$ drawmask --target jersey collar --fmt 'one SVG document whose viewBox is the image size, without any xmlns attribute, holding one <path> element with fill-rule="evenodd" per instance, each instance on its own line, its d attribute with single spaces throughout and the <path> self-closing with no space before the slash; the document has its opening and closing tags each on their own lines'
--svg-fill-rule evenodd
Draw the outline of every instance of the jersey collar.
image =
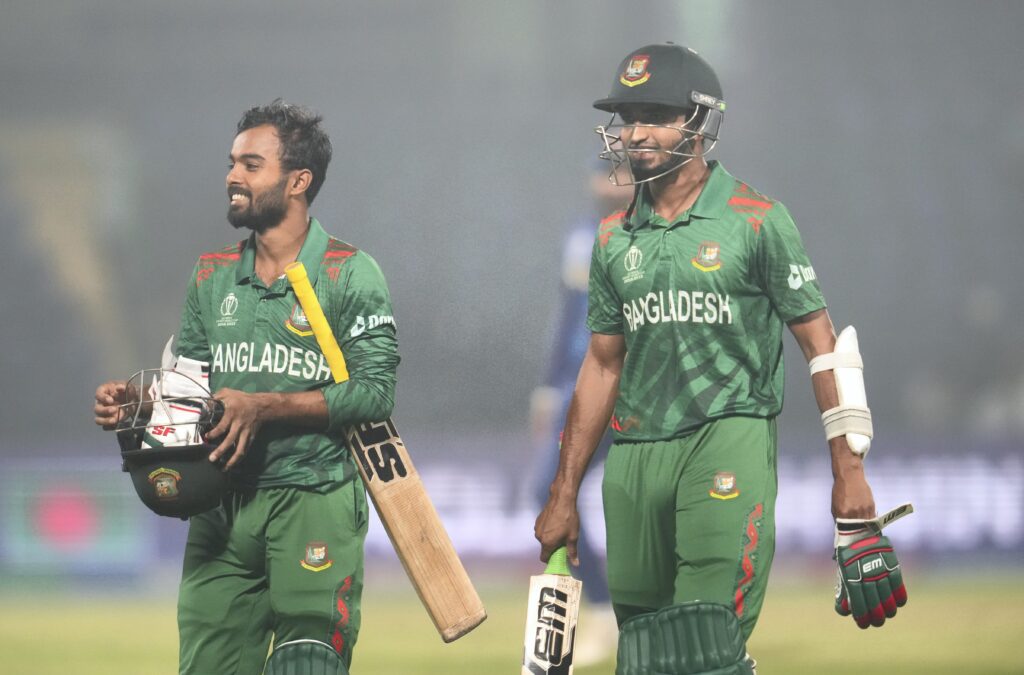
<svg viewBox="0 0 1024 675">
<path fill-rule="evenodd" d="M 710 174 L 695 203 L 689 210 L 681 214 L 671 223 L 654 212 L 648 189 L 645 185 L 639 192 L 636 206 L 629 220 L 628 229 L 639 229 L 646 226 L 654 228 L 669 228 L 693 218 L 712 219 L 718 217 L 725 206 L 731 193 L 734 179 L 716 159 L 708 162 Z"/>
<path fill-rule="evenodd" d="M 327 249 L 329 239 L 328 235 L 316 218 L 310 217 L 310 226 L 296 261 L 302 262 L 306 270 L 310 283 L 315 286 L 323 257 Z M 255 254 L 256 246 L 254 232 L 245 242 L 241 257 L 236 270 L 236 284 L 250 282 L 254 276 Z"/>
</svg>

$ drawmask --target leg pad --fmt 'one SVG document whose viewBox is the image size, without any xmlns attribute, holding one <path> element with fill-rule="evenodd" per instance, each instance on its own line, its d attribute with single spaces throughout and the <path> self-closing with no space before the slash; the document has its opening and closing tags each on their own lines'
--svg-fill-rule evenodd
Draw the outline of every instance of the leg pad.
<svg viewBox="0 0 1024 675">
<path fill-rule="evenodd" d="M 348 671 L 341 658 L 332 647 L 321 641 L 310 639 L 299 639 L 276 645 L 265 667 L 264 675 L 348 675 Z"/>
<path fill-rule="evenodd" d="M 728 607 L 713 603 L 693 602 L 666 607 L 656 612 L 636 616 L 626 621 L 621 627 L 616 675 L 753 675 L 752 662 L 747 658 L 740 625 L 735 613 Z"/>
</svg>

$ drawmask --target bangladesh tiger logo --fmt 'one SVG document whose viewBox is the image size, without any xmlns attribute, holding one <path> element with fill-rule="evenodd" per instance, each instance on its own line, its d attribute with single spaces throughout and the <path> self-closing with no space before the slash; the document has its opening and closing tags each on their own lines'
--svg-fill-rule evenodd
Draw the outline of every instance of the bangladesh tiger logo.
<svg viewBox="0 0 1024 675">
<path fill-rule="evenodd" d="M 163 500 L 171 500 L 176 499 L 179 495 L 179 488 L 178 484 L 181 479 L 180 473 L 171 469 L 165 468 L 158 468 L 148 475 L 149 482 L 153 485 L 157 498 Z"/>
<path fill-rule="evenodd" d="M 720 244 L 710 241 L 705 241 L 700 244 L 697 254 L 691 261 L 692 265 L 699 270 L 703 272 L 709 272 L 717 270 L 723 266 L 720 257 Z"/>
<path fill-rule="evenodd" d="M 645 83 L 651 78 L 651 74 L 648 70 L 650 59 L 650 55 L 635 55 L 629 62 L 625 70 L 621 75 L 619 79 L 620 83 L 628 87 L 634 87 Z"/>
<path fill-rule="evenodd" d="M 297 303 L 294 305 L 291 313 L 285 324 L 287 329 L 300 336 L 309 336 L 313 334 L 310 324 L 300 305 Z"/>
<path fill-rule="evenodd" d="M 318 572 L 327 569 L 332 566 L 333 561 L 327 558 L 328 554 L 327 543 L 318 541 L 307 543 L 305 557 L 300 562 L 301 567 L 310 571 Z"/>
<path fill-rule="evenodd" d="M 734 473 L 728 472 L 719 472 L 714 475 L 712 488 L 709 492 L 710 496 L 717 499 L 725 500 L 732 499 L 739 496 L 740 492 L 737 486 L 736 477 Z"/>
</svg>

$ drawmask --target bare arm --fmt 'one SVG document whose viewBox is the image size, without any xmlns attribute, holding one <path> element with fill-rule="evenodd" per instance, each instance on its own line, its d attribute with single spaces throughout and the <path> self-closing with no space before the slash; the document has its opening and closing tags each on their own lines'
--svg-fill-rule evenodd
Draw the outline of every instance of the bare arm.
<svg viewBox="0 0 1024 675">
<path fill-rule="evenodd" d="M 872 493 L 864 475 L 863 458 L 851 451 L 844 436 L 840 436 L 829 441 L 834 482 L 832 497 L 832 512 L 834 517 L 851 518 L 872 518 L 876 515 Z M 832 352 L 835 346 L 836 338 L 831 320 L 826 310 L 822 309 L 791 321 L 788 325 L 808 362 L 820 354 Z M 827 370 L 812 375 L 812 385 L 816 401 L 821 412 L 837 406 L 839 402 L 833 371 Z"/>
<path fill-rule="evenodd" d="M 210 456 L 210 460 L 215 461 L 226 453 L 230 457 L 225 468 L 230 469 L 243 459 L 250 444 L 263 424 L 269 422 L 278 422 L 311 429 L 326 430 L 329 421 L 327 404 L 322 390 L 282 393 L 274 392 L 250 394 L 231 389 L 221 389 L 213 396 L 224 403 L 225 411 L 221 422 L 205 436 L 211 440 L 223 437 Z"/>
<path fill-rule="evenodd" d="M 607 335 L 594 333 L 592 337 L 578 377 L 574 394 L 569 408 L 563 433 L 559 467 L 550 488 L 549 499 L 535 523 L 535 535 L 542 547 L 541 559 L 545 561 L 555 549 L 563 545 L 567 546 L 568 557 L 575 565 L 579 565 L 576 547 L 579 535 L 579 517 L 576 503 L 578 492 L 587 468 L 598 445 L 607 428 L 618 392 L 619 382 L 626 352 L 624 336 L 620 335 Z"/>
</svg>

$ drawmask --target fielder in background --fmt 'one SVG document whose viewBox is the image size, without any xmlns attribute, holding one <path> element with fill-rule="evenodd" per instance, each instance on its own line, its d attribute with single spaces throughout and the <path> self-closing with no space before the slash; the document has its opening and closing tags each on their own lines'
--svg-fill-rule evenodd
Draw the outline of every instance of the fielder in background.
<svg viewBox="0 0 1024 675">
<path fill-rule="evenodd" d="M 817 278 L 787 209 L 704 158 L 718 141 L 725 105 L 717 75 L 695 51 L 670 43 L 645 46 L 628 55 L 615 73 L 610 95 L 593 105 L 613 115 L 608 125 L 597 127 L 605 145 L 601 156 L 627 172 L 635 193 L 629 207 L 601 223 L 592 249 L 587 326 L 592 332 L 566 419 L 559 467 L 535 529 L 543 561 L 562 544 L 577 563 L 579 485 L 610 420 L 614 435 L 603 478 L 609 590 L 620 629 L 617 674 L 754 673 L 746 645 L 762 605 L 774 551 L 774 522 L 777 481 L 776 419 L 783 405 L 782 327 L 788 326 L 812 367 L 812 387 L 823 416 L 835 480 L 831 508 L 837 523 L 837 554 L 843 573 L 836 611 L 852 613 L 860 626 L 879 625 L 907 600 L 896 558 L 880 529 L 889 516 L 874 521 L 875 503 L 862 466 L 871 432 L 855 335 L 840 350 Z"/>
<path fill-rule="evenodd" d="M 399 359 L 389 291 L 380 269 L 369 255 L 327 234 L 307 210 L 323 184 L 332 149 L 320 117 L 305 108 L 278 101 L 246 111 L 237 126 L 226 179 L 229 223 L 252 232 L 241 242 L 199 257 L 188 286 L 176 350 L 179 363 L 197 361 L 208 367 L 210 388 L 224 406 L 223 418 L 205 437 L 214 447 L 208 460 L 227 464 L 232 486 L 218 507 L 191 517 L 179 596 L 180 672 L 195 675 L 273 673 L 347 673 L 360 624 L 360 598 L 363 582 L 363 546 L 369 518 L 365 494 L 341 431 L 346 426 L 390 417 Z M 301 260 L 348 361 L 350 380 L 335 383 L 284 272 L 286 265 Z M 112 380 L 97 388 L 95 409 L 96 423 L 110 429 L 118 424 L 118 405 L 125 403 L 125 382 Z M 271 638 L 276 648 L 267 660 Z"/>
<path fill-rule="evenodd" d="M 595 223 L 607 215 L 619 212 L 628 203 L 631 193 L 629 189 L 610 180 L 606 169 L 596 165 L 588 173 L 589 204 L 584 214 L 569 229 L 563 245 L 561 267 L 561 294 L 552 337 L 548 371 L 544 383 L 533 391 L 530 403 L 530 426 L 537 466 L 532 491 L 539 509 L 547 501 L 550 485 L 556 473 L 560 452 L 560 424 L 565 419 L 575 386 L 577 375 L 591 337 L 586 325 L 587 305 L 587 288 Z M 577 548 L 580 563 L 578 573 L 586 602 L 582 627 L 577 639 L 574 660 L 575 666 L 584 666 L 602 661 L 614 653 L 617 632 L 609 597 L 603 557 L 594 546 L 594 535 L 582 523 Z M 611 442 L 611 433 L 605 433 L 591 462 L 599 464 L 603 462 Z"/>
</svg>

